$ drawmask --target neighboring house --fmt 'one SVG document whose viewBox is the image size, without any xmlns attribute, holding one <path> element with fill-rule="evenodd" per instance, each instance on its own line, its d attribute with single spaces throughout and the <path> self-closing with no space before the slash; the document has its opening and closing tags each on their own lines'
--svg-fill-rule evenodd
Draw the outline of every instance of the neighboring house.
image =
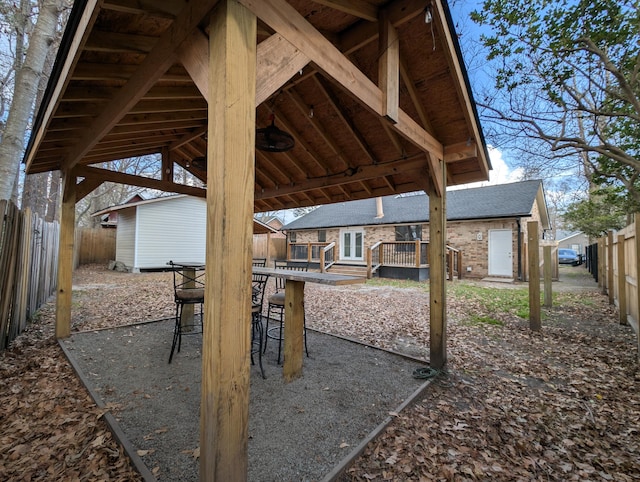
<svg viewBox="0 0 640 482">
<path fill-rule="evenodd" d="M 446 199 L 447 229 L 447 244 L 462 252 L 462 271 L 465 277 L 482 278 L 486 277 L 521 278 L 526 261 L 524 257 L 528 221 L 538 221 L 540 238 L 550 227 L 542 180 L 531 180 L 514 183 L 448 191 Z M 368 249 L 380 242 L 397 243 L 395 252 L 410 248 L 414 241 L 429 241 L 429 197 L 423 193 L 410 194 L 324 205 L 284 226 L 290 245 L 309 243 L 336 243 L 335 263 L 366 264 Z M 399 274 L 382 267 L 379 273 L 383 276 L 425 279 L 429 271 L 417 269 L 415 273 L 405 272 Z"/>
<path fill-rule="evenodd" d="M 206 229 L 206 199 L 187 195 L 174 195 L 122 204 L 94 213 L 93 216 L 102 216 L 117 211 L 116 260 L 124 263 L 129 270 L 136 272 L 144 270 L 166 269 L 168 261 L 205 261 Z M 276 233 L 274 229 L 254 219 L 254 234 L 263 233 Z"/>
<path fill-rule="evenodd" d="M 558 230 L 556 233 L 556 237 L 558 245 L 558 248 L 565 248 L 572 249 L 584 256 L 586 252 L 586 247 L 591 244 L 587 235 L 580 231 L 571 232 Z"/>
</svg>

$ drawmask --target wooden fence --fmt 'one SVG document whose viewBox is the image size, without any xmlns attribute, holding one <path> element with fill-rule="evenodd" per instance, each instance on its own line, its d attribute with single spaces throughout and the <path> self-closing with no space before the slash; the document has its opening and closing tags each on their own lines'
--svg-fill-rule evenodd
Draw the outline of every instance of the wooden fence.
<svg viewBox="0 0 640 482">
<path fill-rule="evenodd" d="M 598 239 L 597 245 L 598 283 L 603 293 L 608 295 L 610 303 L 618 306 L 620 324 L 629 324 L 635 332 L 637 337 L 638 355 L 640 359 L 640 322 L 639 303 L 640 291 L 638 287 L 638 276 L 640 272 L 640 260 L 638 239 L 640 239 L 640 214 L 635 214 L 636 221 L 622 230 L 615 232 L 611 231 L 608 235 Z"/>
<path fill-rule="evenodd" d="M 287 247 L 286 238 L 282 237 L 271 236 L 270 234 L 257 234 L 253 236 L 253 258 L 263 258 L 267 259 L 267 265 L 272 266 L 274 260 L 279 260 L 286 259 L 287 251 Z"/>
<path fill-rule="evenodd" d="M 27 209 L 22 212 L 10 201 L 0 200 L 1 223 L 0 228 L 0 350 L 2 350 L 25 329 L 27 322 L 55 291 L 57 276 L 57 262 L 59 231 L 59 223 L 47 223 Z"/>
<path fill-rule="evenodd" d="M 105 264 L 112 260 L 115 260 L 116 254 L 116 229 L 108 228 L 78 228 L 75 233 L 74 254 L 74 269 L 81 265 L 99 263 Z"/>
</svg>

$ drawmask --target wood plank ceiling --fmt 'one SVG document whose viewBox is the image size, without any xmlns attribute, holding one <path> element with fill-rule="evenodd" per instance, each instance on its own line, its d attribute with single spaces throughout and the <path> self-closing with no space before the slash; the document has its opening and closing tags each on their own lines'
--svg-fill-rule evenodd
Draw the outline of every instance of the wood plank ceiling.
<svg viewBox="0 0 640 482">
<path fill-rule="evenodd" d="M 262 2 L 240 1 L 258 14 L 258 79 L 256 88 L 257 128 L 267 127 L 273 118 L 276 126 L 292 135 L 296 145 L 287 152 L 256 151 L 255 212 L 329 203 L 420 190 L 437 177 L 438 158 L 447 163 L 447 186 L 488 179 L 488 158 L 446 3 L 440 0 L 350 1 L 271 0 Z M 207 15 L 216 1 L 87 0 L 76 1 L 42 106 L 39 111 L 25 157 L 28 173 L 72 169 L 85 186 L 77 191 L 84 194 L 106 180 L 204 196 L 204 190 L 174 183 L 173 166 L 178 164 L 206 183 L 207 138 L 206 61 L 208 56 Z M 109 171 L 108 161 L 158 153 L 163 179 L 152 180 Z M 384 102 L 387 93 L 396 94 L 397 101 Z M 381 93 L 384 113 L 376 108 Z M 424 22 L 428 11 L 433 21 Z"/>
</svg>

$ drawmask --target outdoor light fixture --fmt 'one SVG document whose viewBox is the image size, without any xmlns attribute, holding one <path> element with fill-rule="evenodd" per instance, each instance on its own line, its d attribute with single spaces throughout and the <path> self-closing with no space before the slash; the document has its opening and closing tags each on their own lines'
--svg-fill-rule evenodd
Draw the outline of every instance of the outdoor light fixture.
<svg viewBox="0 0 640 482">
<path fill-rule="evenodd" d="M 206 157 L 202 156 L 203 157 L 197 157 L 192 159 L 191 161 L 191 165 L 196 168 L 205 171 L 207 170 L 207 161 Z"/>
<path fill-rule="evenodd" d="M 281 130 L 274 125 L 275 117 L 272 113 L 270 116 L 271 124 L 265 128 L 257 129 L 255 143 L 257 149 L 270 152 L 284 152 L 294 148 L 295 142 L 291 134 L 288 133 Z"/>
<path fill-rule="evenodd" d="M 429 24 L 431 23 L 433 19 L 430 5 L 428 5 L 425 9 L 425 24 Z"/>
</svg>

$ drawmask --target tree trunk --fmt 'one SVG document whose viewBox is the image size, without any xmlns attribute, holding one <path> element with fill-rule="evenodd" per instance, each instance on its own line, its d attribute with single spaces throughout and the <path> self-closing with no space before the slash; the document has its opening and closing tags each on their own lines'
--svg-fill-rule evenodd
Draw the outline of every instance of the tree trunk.
<svg viewBox="0 0 640 482">
<path fill-rule="evenodd" d="M 33 31 L 22 68 L 16 72 L 16 76 L 13 99 L 0 146 L 0 199 L 10 199 L 13 193 L 16 179 L 19 169 L 24 147 L 23 141 L 30 117 L 48 51 L 53 41 L 61 10 L 62 0 L 45 0 L 41 6 L 36 24 Z"/>
</svg>

